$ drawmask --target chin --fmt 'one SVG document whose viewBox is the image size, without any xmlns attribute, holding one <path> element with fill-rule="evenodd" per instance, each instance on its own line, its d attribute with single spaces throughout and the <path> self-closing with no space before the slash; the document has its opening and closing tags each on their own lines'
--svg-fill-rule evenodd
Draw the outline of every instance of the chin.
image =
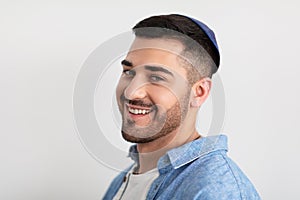
<svg viewBox="0 0 300 200">
<path fill-rule="evenodd" d="M 160 137 L 155 137 L 155 135 L 151 137 L 147 137 L 143 138 L 133 136 L 124 132 L 123 130 L 122 133 L 122 137 L 128 142 L 135 143 L 139 144 L 137 143 L 149 143 L 154 141 Z"/>
</svg>

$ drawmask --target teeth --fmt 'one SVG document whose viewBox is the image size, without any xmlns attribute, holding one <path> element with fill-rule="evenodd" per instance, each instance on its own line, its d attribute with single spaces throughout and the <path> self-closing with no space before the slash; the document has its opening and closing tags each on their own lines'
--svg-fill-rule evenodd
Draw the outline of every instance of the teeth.
<svg viewBox="0 0 300 200">
<path fill-rule="evenodd" d="M 147 114 L 151 111 L 150 110 L 146 110 L 138 109 L 128 108 L 129 112 L 133 114 Z"/>
</svg>

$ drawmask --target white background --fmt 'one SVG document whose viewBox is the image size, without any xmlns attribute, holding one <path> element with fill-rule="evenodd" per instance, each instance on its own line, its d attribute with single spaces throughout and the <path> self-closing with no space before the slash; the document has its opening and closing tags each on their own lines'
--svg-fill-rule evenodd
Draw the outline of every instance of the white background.
<svg viewBox="0 0 300 200">
<path fill-rule="evenodd" d="M 7 200 L 70 200 L 89 200 L 100 199 L 116 172 L 97 162 L 83 147 L 77 134 L 73 119 L 72 102 L 72 93 L 76 78 L 82 65 L 91 52 L 103 42 L 118 34 L 129 30 L 138 21 L 153 14 L 178 13 L 193 16 L 209 24 L 216 33 L 222 56 L 220 74 L 225 88 L 226 100 L 226 117 L 223 130 L 229 137 L 230 155 L 239 165 L 255 185 L 263 199 L 270 200 L 290 199 L 295 200 L 300 198 L 299 191 L 300 161 L 299 163 L 300 141 L 299 105 L 300 95 L 299 35 L 300 5 L 297 0 L 275 1 L 201 1 L 125 1 L 121 3 L 111 0 L 107 3 L 96 1 L 36 1 L 0 1 L 0 135 L 0 199 Z"/>
</svg>

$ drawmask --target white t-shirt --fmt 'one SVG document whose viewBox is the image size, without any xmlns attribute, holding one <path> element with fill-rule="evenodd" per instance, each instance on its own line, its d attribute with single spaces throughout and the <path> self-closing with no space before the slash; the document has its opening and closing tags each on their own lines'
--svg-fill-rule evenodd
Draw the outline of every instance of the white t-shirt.
<svg viewBox="0 0 300 200">
<path fill-rule="evenodd" d="M 133 174 L 133 172 L 134 166 L 127 174 L 122 185 L 115 196 L 113 200 L 141 200 L 146 199 L 147 194 L 153 181 L 159 176 L 159 173 L 157 168 L 151 170 L 145 173 L 141 174 Z"/>
</svg>

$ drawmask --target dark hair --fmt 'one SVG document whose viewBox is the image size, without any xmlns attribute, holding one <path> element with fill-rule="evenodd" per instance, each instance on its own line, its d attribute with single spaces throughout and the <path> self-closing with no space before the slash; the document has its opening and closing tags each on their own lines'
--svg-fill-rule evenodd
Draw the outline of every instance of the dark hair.
<svg viewBox="0 0 300 200">
<path fill-rule="evenodd" d="M 202 77 L 211 77 L 217 70 L 219 65 L 220 59 L 219 53 L 215 46 L 206 34 L 197 24 L 187 17 L 175 14 L 166 15 L 154 16 L 147 18 L 139 22 L 132 28 L 134 32 L 137 37 L 154 38 L 167 38 L 176 39 L 182 42 L 185 48 L 182 54 L 190 59 L 194 60 L 193 65 L 197 66 L 187 67 L 188 75 L 191 75 L 193 77 L 188 77 L 189 81 L 193 83 L 198 80 Z M 149 28 L 154 28 L 156 31 L 150 31 Z M 195 78 L 195 72 L 199 75 Z"/>
</svg>

